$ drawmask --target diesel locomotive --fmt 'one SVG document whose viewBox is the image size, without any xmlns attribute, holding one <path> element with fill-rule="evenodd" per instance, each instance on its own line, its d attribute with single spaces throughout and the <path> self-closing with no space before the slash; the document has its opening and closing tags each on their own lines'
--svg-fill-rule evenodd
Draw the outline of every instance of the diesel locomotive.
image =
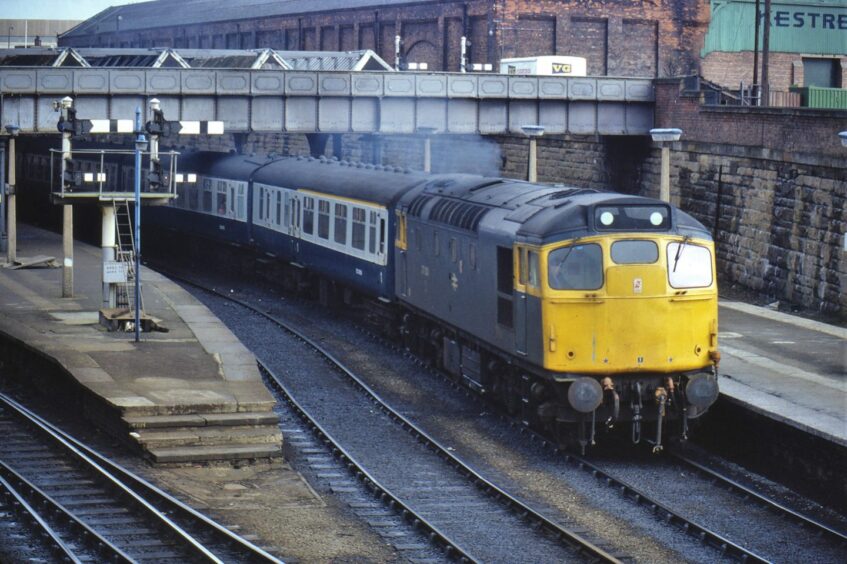
<svg viewBox="0 0 847 564">
<path fill-rule="evenodd" d="M 680 209 L 654 199 L 577 188 L 463 174 L 426 174 L 390 167 L 306 157 L 261 157 L 196 151 L 180 156 L 180 170 L 196 174 L 196 183 L 178 185 L 178 196 L 171 205 L 144 210 L 144 229 L 174 229 L 221 244 L 235 245 L 277 259 L 281 283 L 298 289 L 310 288 L 323 299 L 362 308 L 370 319 L 420 357 L 481 394 L 491 396 L 527 424 L 544 428 L 563 441 L 590 445 L 601 430 L 629 423 L 633 442 L 644 437 L 660 450 L 664 432 L 686 436 L 689 421 L 702 415 L 717 398 L 718 332 L 714 244 L 706 227 Z"/>
</svg>

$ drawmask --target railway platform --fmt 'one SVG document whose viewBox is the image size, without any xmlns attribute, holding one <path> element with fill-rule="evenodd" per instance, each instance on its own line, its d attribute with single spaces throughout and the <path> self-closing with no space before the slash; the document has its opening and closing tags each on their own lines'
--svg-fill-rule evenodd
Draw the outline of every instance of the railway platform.
<svg viewBox="0 0 847 564">
<path fill-rule="evenodd" d="M 722 356 L 719 383 L 722 395 L 731 402 L 764 416 L 841 446 L 847 446 L 847 329 L 736 301 L 721 300 L 719 314 L 719 346 Z"/>
<path fill-rule="evenodd" d="M 50 267 L 49 260 L 36 261 L 42 267 L 14 269 L 0 267 L 0 348 L 5 349 L 2 360 L 12 364 L 18 360 L 17 370 L 49 393 L 66 395 L 68 401 L 79 401 L 79 410 L 105 431 L 140 449 L 153 461 L 163 463 L 267 459 L 280 456 L 282 438 L 273 408 L 275 401 L 262 382 L 254 357 L 223 323 L 181 287 L 156 272 L 141 268 L 145 313 L 153 317 L 168 331 L 143 332 L 140 343 L 134 342 L 134 333 L 109 332 L 99 323 L 98 312 L 101 306 L 101 249 L 76 241 L 74 247 L 75 297 L 62 299 L 62 269 Z M 62 236 L 30 226 L 19 225 L 18 254 L 24 257 L 56 257 L 54 264 L 62 262 Z M 33 365 L 47 370 L 33 370 Z M 52 377 L 40 376 L 47 371 Z"/>
</svg>

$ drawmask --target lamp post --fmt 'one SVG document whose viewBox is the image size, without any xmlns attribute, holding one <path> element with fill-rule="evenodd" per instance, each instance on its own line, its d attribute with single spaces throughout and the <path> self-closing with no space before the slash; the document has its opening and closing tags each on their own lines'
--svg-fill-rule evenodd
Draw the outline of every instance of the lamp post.
<svg viewBox="0 0 847 564">
<path fill-rule="evenodd" d="M 63 209 L 63 256 L 62 298 L 73 298 L 74 275 L 73 230 L 73 210 L 72 205 L 64 204 Z M 62 139 L 61 188 L 63 194 L 65 190 L 65 174 L 67 167 L 72 161 L 71 139 L 73 134 L 70 130 L 62 131 Z M 68 121 L 73 104 L 73 99 L 66 95 L 59 103 L 62 120 Z"/>
<path fill-rule="evenodd" d="M 10 266 L 14 265 L 17 259 L 16 254 L 17 237 L 16 231 L 16 138 L 20 129 L 17 125 L 6 125 L 5 128 L 9 136 L 8 167 L 8 189 L 6 202 L 7 222 L 7 264 Z"/>
<path fill-rule="evenodd" d="M 838 133 L 838 135 L 841 141 L 842 147 L 847 147 L 847 131 L 842 131 Z M 843 239 L 843 250 L 847 253 L 847 233 L 845 233 Z"/>
<path fill-rule="evenodd" d="M 7 43 L 7 48 L 11 49 L 11 34 L 14 29 L 16 29 L 11 24 L 8 28 Z"/>
<path fill-rule="evenodd" d="M 421 126 L 416 128 L 417 132 L 424 136 L 424 172 L 431 173 L 431 135 L 436 131 L 436 127 Z"/>
<path fill-rule="evenodd" d="M 659 128 L 650 130 L 650 134 L 654 142 L 661 143 L 661 172 L 660 199 L 666 202 L 670 202 L 670 143 L 680 140 L 682 129 L 672 128 Z"/>
<path fill-rule="evenodd" d="M 522 125 L 521 128 L 525 135 L 529 137 L 528 171 L 527 178 L 529 182 L 537 182 L 537 138 L 543 135 L 545 130 L 544 126 L 538 125 Z"/>
<path fill-rule="evenodd" d="M 141 275 L 140 268 L 140 255 L 141 251 L 140 232 L 141 208 L 141 170 L 142 152 L 147 148 L 147 142 L 142 129 L 141 108 L 137 106 L 135 116 L 135 130 L 137 134 L 135 146 L 134 199 L 135 205 L 134 224 L 134 245 L 135 273 L 134 280 L 135 284 L 134 315 L 135 343 L 140 341 L 140 300 L 141 296 L 140 279 Z"/>
</svg>

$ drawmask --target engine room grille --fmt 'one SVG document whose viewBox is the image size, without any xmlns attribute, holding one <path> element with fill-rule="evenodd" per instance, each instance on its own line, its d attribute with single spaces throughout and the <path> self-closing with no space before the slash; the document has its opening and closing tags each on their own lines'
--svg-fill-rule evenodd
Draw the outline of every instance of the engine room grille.
<svg viewBox="0 0 847 564">
<path fill-rule="evenodd" d="M 433 221 L 450 225 L 462 229 L 476 232 L 480 222 L 490 208 L 476 204 L 455 200 L 440 198 L 434 205 L 429 214 L 429 219 Z"/>
<path fill-rule="evenodd" d="M 410 204 L 408 211 L 408 215 L 416 217 L 420 217 L 422 211 L 424 207 L 434 196 L 425 194 L 422 194 L 415 197 Z"/>
</svg>

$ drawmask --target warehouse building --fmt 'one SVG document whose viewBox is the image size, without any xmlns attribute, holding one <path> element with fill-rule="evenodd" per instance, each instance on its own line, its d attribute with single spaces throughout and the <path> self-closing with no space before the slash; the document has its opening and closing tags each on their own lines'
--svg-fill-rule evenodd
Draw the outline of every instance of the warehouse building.
<svg viewBox="0 0 847 564">
<path fill-rule="evenodd" d="M 695 73 L 709 20 L 709 4 L 701 0 L 677 0 L 652 3 L 635 0 L 586 2 L 578 0 L 292 0 L 285 2 L 262 0 L 162 0 L 109 8 L 61 36 L 60 45 L 76 47 L 154 47 L 250 49 L 267 47 L 288 50 L 324 50 L 339 51 L 372 49 L 392 66 L 440 71 L 496 69 L 501 58 L 544 55 L 573 55 L 587 58 L 589 75 L 658 77 Z"/>
</svg>

